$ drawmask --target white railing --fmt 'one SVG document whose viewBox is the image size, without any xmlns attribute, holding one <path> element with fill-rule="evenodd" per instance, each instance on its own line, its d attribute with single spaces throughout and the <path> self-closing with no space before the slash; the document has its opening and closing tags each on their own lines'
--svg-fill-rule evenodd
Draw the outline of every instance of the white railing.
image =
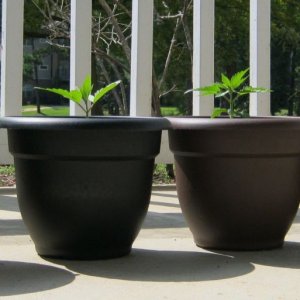
<svg viewBox="0 0 300 300">
<path fill-rule="evenodd" d="M 130 116 L 151 116 L 152 70 L 153 12 L 153 0 L 132 0 L 132 34 L 131 57 L 131 73 Z M 23 18 L 24 0 L 3 0 L 2 33 L 2 48 L 1 59 L 2 63 L 1 90 L 1 116 L 20 115 L 22 102 L 23 28 Z M 215 4 L 214 0 L 194 0 L 194 40 L 193 83 L 195 87 L 206 85 L 214 82 L 214 16 Z M 256 86 L 270 87 L 270 0 L 250 0 L 250 83 Z M 71 0 L 71 70 L 70 83 L 71 87 L 78 85 L 87 73 L 91 73 L 91 26 L 92 0 Z M 270 95 L 266 94 L 251 95 L 250 102 L 250 112 L 251 116 L 270 115 Z M 203 99 L 197 92 L 193 94 L 193 115 L 209 115 L 213 108 L 213 97 Z M 0 163 L 7 163 L 12 161 L 7 149 L 6 131 L 0 129 Z M 172 162 L 172 157 L 168 150 L 166 134 L 164 134 L 161 154 L 157 160 L 161 162 Z M 80 113 L 72 103 L 70 111 L 73 116 Z"/>
</svg>

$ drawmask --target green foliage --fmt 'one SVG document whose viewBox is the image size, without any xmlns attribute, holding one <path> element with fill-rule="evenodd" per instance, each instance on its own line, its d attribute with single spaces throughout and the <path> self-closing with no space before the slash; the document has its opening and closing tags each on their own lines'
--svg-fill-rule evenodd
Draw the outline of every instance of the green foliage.
<svg viewBox="0 0 300 300">
<path fill-rule="evenodd" d="M 182 102 L 182 92 L 192 85 L 191 51 L 186 38 L 187 31 L 182 24 L 186 24 L 188 29 L 192 35 L 193 6 L 192 1 L 178 0 L 155 0 L 154 21 L 154 74 L 159 81 L 161 79 L 177 20 L 177 16 L 185 12 L 176 35 L 170 65 L 164 81 L 159 90 L 161 105 L 166 106 L 177 106 L 183 114 L 191 111 L 191 94 L 187 94 Z M 272 32 L 271 49 L 272 57 L 271 72 L 272 88 L 275 92 L 271 94 L 273 115 L 283 109 L 288 109 L 288 114 L 300 114 L 300 82 L 300 0 L 272 0 Z M 220 78 L 222 73 L 230 77 L 239 70 L 245 69 L 249 64 L 249 0 L 215 0 L 216 7 L 215 16 L 215 79 Z M 93 34 L 93 44 L 98 48 L 92 53 L 100 53 L 95 64 L 97 71 L 92 77 L 95 85 L 101 86 L 108 81 L 98 61 L 103 63 L 107 71 L 109 78 L 121 78 L 125 89 L 122 93 L 128 95 L 130 63 L 124 54 L 120 39 L 116 36 L 114 28 L 109 16 L 97 0 L 93 4 L 93 18 L 95 22 L 93 28 L 105 28 L 101 35 Z M 41 0 L 25 0 L 25 36 L 40 36 L 46 35 L 52 37 L 56 27 L 57 37 L 68 39 L 69 35 L 63 35 L 70 29 L 67 17 L 70 6 L 70 0 L 51 1 Z M 130 46 L 131 0 L 116 1 L 106 0 L 107 4 L 112 8 L 126 40 Z M 51 11 L 51 19 L 46 19 L 33 3 L 39 4 L 46 14 Z M 243 109 L 248 99 L 241 98 L 235 104 Z M 216 99 L 217 105 L 226 106 L 226 100 L 222 96 Z M 63 15 L 56 7 L 65 6 Z M 121 76 L 115 74 L 116 67 Z M 49 5 L 56 2 L 60 5 Z M 188 2 L 188 4 L 184 9 L 184 4 Z M 114 33 L 112 38 L 110 33 Z"/>
<path fill-rule="evenodd" d="M 154 169 L 153 178 L 153 183 L 158 184 L 167 184 L 174 183 L 174 179 L 170 177 L 168 173 L 166 168 L 166 164 L 156 164 Z"/>
<path fill-rule="evenodd" d="M 300 2 L 297 0 L 272 0 L 272 34 L 271 47 L 272 56 L 271 73 L 272 87 L 274 91 L 272 95 L 272 113 L 280 112 L 283 108 L 288 110 L 288 115 L 300 115 L 299 105 L 300 101 L 300 97 L 298 92 L 300 89 L 300 72 L 298 71 L 300 64 Z"/>
<path fill-rule="evenodd" d="M 237 117 L 243 117 L 244 113 L 239 109 L 237 103 L 240 97 L 252 93 L 259 93 L 270 92 L 270 90 L 265 88 L 260 87 L 244 86 L 243 85 L 248 78 L 249 69 L 245 69 L 235 74 L 230 78 L 225 75 L 226 74 L 221 73 L 221 83 L 217 82 L 210 86 L 207 86 L 194 89 L 194 91 L 202 92 L 201 96 L 213 95 L 217 98 L 221 97 L 225 99 L 229 105 L 229 109 L 221 108 L 215 108 L 212 114 L 212 118 L 218 117 L 224 113 L 228 114 L 230 118 Z"/>
<path fill-rule="evenodd" d="M 0 174 L 3 175 L 8 175 L 6 176 L 14 175 L 15 173 L 15 169 L 13 165 L 0 165 Z"/>
<path fill-rule="evenodd" d="M 215 79 L 220 78 L 222 72 L 231 76 L 239 70 L 245 69 L 249 64 L 249 0 L 232 0 L 228 1 L 220 0 L 216 0 L 215 3 L 216 6 L 215 13 Z"/>
<path fill-rule="evenodd" d="M 15 184 L 15 169 L 13 165 L 0 165 L 0 187 L 7 186 L 11 186 Z"/>
<path fill-rule="evenodd" d="M 182 98 L 182 94 L 188 86 L 191 86 L 192 82 L 191 50 L 188 46 L 186 37 L 186 33 L 182 25 L 184 21 L 192 36 L 192 18 L 193 14 L 192 5 L 186 8 L 184 19 L 180 23 L 180 25 L 176 35 L 170 63 L 167 74 L 163 83 L 160 88 L 160 95 L 161 106 L 177 106 L 181 113 L 186 113 L 187 108 Z M 175 16 L 184 11 L 184 2 L 188 2 L 181 0 L 168 0 L 164 1 L 156 0 L 154 2 L 155 7 L 154 20 L 154 48 L 153 57 L 155 74 L 157 75 L 158 79 L 161 79 L 165 66 L 166 60 L 168 56 L 171 42 L 173 38 L 174 30 L 177 22 L 177 18 L 167 16 Z M 188 94 L 186 98 L 190 98 Z M 168 93 L 167 91 L 172 91 Z"/>
<path fill-rule="evenodd" d="M 280 112 L 283 108 L 288 110 L 289 115 L 295 114 L 300 115 L 300 103 L 300 95 L 295 92 L 300 89 L 300 72 L 296 71 L 300 64 L 300 0 L 271 0 L 271 58 L 272 62 L 271 67 L 271 84 L 273 92 L 271 96 L 272 113 Z M 232 0 L 228 1 L 216 0 L 215 25 L 215 72 L 216 80 L 223 73 L 231 75 L 249 65 L 249 0 Z M 220 101 L 222 106 L 225 104 Z"/>
<path fill-rule="evenodd" d="M 36 7 L 33 0 L 25 0 L 24 3 L 24 21 L 25 19 L 24 26 L 24 33 L 25 37 L 40 36 L 41 34 L 42 29 L 43 17 L 41 13 Z M 40 2 L 39 0 L 35 0 L 35 2 Z"/>
<path fill-rule="evenodd" d="M 43 90 L 57 94 L 76 103 L 85 113 L 87 117 L 88 117 L 93 105 L 103 98 L 106 94 L 119 85 L 121 81 L 113 82 L 97 91 L 93 96 L 92 93 L 93 87 L 90 75 L 88 75 L 85 79 L 81 87 L 74 90 L 69 90 L 54 88 L 45 88 L 35 87 L 36 89 Z"/>
<path fill-rule="evenodd" d="M 34 69 L 34 64 L 40 62 L 39 58 L 37 58 L 34 54 L 30 54 L 24 53 L 23 60 L 23 75 L 24 81 L 31 79 L 33 75 Z"/>
</svg>

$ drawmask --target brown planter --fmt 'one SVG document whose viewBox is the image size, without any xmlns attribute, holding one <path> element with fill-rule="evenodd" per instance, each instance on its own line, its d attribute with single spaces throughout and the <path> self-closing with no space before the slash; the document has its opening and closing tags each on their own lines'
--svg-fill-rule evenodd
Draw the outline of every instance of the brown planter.
<svg viewBox="0 0 300 300">
<path fill-rule="evenodd" d="M 299 207 L 300 195 L 300 119 L 294 118 L 270 118 L 233 119 L 183 118 L 169 118 L 172 127 L 169 131 L 170 147 L 175 156 L 176 170 L 176 180 L 179 199 L 185 217 L 194 236 L 194 240 L 198 246 L 205 248 L 235 250 L 252 250 L 276 248 L 282 245 L 286 234 L 290 227 Z"/>
</svg>

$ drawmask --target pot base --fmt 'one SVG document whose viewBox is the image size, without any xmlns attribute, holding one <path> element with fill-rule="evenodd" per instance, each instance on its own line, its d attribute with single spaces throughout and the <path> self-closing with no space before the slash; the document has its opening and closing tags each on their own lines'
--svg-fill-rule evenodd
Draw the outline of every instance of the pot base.
<svg viewBox="0 0 300 300">
<path fill-rule="evenodd" d="M 49 258 L 61 259 L 70 260 L 90 260 L 105 259 L 109 259 L 121 257 L 128 255 L 131 251 L 132 247 L 115 248 L 95 249 L 94 248 L 80 251 L 73 249 L 63 249 L 43 248 L 36 246 L 36 250 L 38 254 L 42 257 Z"/>
</svg>

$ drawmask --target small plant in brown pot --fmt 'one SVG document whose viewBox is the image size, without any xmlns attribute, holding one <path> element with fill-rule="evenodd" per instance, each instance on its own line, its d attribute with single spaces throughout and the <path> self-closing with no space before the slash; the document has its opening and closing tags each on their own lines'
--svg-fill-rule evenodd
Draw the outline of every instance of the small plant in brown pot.
<svg viewBox="0 0 300 300">
<path fill-rule="evenodd" d="M 205 248 L 233 250 L 254 250 L 275 248 L 283 245 L 285 235 L 290 227 L 299 207 L 300 195 L 300 120 L 296 118 L 280 117 L 264 117 L 242 118 L 246 115 L 240 107 L 250 93 L 270 92 L 269 89 L 253 87 L 246 85 L 249 69 L 237 73 L 230 78 L 222 74 L 221 82 L 208 86 L 195 89 L 205 95 L 214 95 L 218 98 L 223 97 L 228 104 L 228 108 L 216 108 L 213 112 L 212 117 L 170 118 L 169 141 L 171 150 L 174 154 L 176 167 L 176 181 L 179 198 L 184 215 L 193 234 L 195 242 L 198 246 Z M 221 117 L 224 113 L 230 117 Z"/>
<path fill-rule="evenodd" d="M 254 87 L 244 84 L 248 80 L 249 74 L 249 68 L 238 72 L 230 78 L 225 75 L 226 74 L 221 74 L 221 82 L 217 82 L 212 85 L 198 88 L 191 90 L 186 92 L 194 91 L 198 91 L 202 93 L 202 96 L 215 95 L 215 98 L 220 98 L 224 99 L 227 104 L 228 108 L 224 108 L 218 107 L 213 110 L 211 117 L 213 118 L 218 117 L 225 114 L 229 116 L 229 118 L 244 117 L 248 117 L 248 110 L 245 108 L 243 99 L 246 99 L 243 97 L 252 93 L 262 93 L 271 92 L 271 90 L 266 88 L 258 87 Z"/>
</svg>

